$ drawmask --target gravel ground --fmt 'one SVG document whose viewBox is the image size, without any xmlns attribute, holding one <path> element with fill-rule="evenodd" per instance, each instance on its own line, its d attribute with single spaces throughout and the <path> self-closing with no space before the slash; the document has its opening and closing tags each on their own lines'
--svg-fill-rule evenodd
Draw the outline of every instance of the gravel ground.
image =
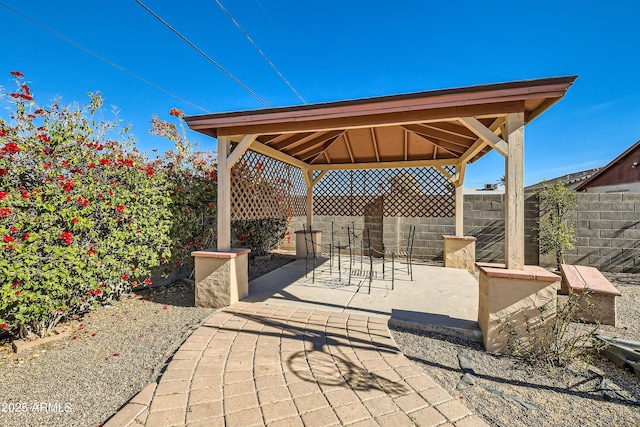
<svg viewBox="0 0 640 427">
<path fill-rule="evenodd" d="M 103 423 L 149 383 L 156 381 L 169 358 L 194 329 L 217 310 L 194 307 L 194 290 L 192 285 L 179 282 L 169 287 L 152 288 L 124 296 L 121 300 L 97 309 L 81 318 L 63 323 L 69 334 L 61 339 L 18 354 L 13 353 L 8 342 L 3 343 L 0 347 L 0 426 L 24 427 L 43 426 L 97 426 Z M 293 260 L 292 256 L 278 255 L 272 260 L 250 262 L 249 277 L 252 279 Z"/>
<path fill-rule="evenodd" d="M 640 426 L 640 380 L 631 373 L 619 368 L 603 357 L 595 356 L 590 363 L 577 362 L 567 368 L 546 372 L 525 366 L 513 357 L 490 354 L 484 351 L 482 345 L 436 334 L 396 329 L 391 333 L 402 352 L 417 363 L 450 393 L 461 398 L 467 406 L 493 426 L 524 426 L 528 427 L 557 426 Z M 602 326 L 602 333 L 629 339 L 640 340 L 640 274 L 605 274 L 622 293 L 617 304 L 619 327 Z M 461 367 L 460 354 L 466 363 L 464 371 Z"/>
<path fill-rule="evenodd" d="M 23 354 L 15 355 L 7 342 L 0 346 L 0 426 L 97 426 L 104 422 L 146 385 L 158 379 L 167 360 L 193 330 L 216 310 L 193 307 L 193 286 L 181 282 L 168 287 L 154 288 L 128 295 L 107 307 L 101 307 L 81 318 L 64 323 L 70 334 L 55 342 L 37 347 Z M 469 407 L 493 426 L 640 426 L 640 380 L 605 359 L 596 358 L 590 366 L 582 364 L 549 374 L 528 369 L 511 357 L 491 355 L 483 351 L 481 345 L 437 335 L 396 329 L 392 333 L 401 351 L 420 365 L 454 396 L 459 395 Z M 620 324 L 618 328 L 603 327 L 603 333 L 640 340 L 640 275 L 606 274 L 622 293 L 618 306 Z M 294 256 L 279 254 L 268 260 L 250 262 L 249 271 L 250 280 L 292 261 Z M 458 355 L 462 352 L 472 366 L 473 375 L 467 377 L 475 386 L 460 381 L 462 374 Z M 25 407 L 25 412 L 15 411 Z"/>
</svg>

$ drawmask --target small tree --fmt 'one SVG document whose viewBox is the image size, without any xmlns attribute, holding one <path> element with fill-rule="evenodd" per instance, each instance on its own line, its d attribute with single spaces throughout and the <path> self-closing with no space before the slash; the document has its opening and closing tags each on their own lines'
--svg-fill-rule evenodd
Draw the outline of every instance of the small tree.
<svg viewBox="0 0 640 427">
<path fill-rule="evenodd" d="M 568 222 L 567 216 L 572 211 L 574 211 L 578 203 L 578 194 L 574 191 L 566 187 L 560 180 L 553 182 L 543 182 L 543 187 L 535 193 L 537 194 L 540 211 L 540 216 L 538 228 L 538 240 L 542 254 L 554 253 L 556 257 L 556 262 L 559 268 L 560 264 L 564 263 L 564 257 L 569 251 L 573 250 L 576 240 L 574 226 Z"/>
</svg>

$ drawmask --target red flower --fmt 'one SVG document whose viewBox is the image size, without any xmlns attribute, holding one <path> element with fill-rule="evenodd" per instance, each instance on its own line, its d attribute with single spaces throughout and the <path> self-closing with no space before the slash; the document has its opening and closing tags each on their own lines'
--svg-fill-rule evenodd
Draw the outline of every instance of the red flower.
<svg viewBox="0 0 640 427">
<path fill-rule="evenodd" d="M 49 137 L 45 134 L 38 134 L 37 136 L 36 134 L 36 139 L 40 140 L 45 143 L 49 143 L 50 141 Z M 64 163 L 63 161 L 63 165 L 64 167 Z"/>
<path fill-rule="evenodd" d="M 127 275 L 126 273 L 122 275 L 122 280 L 127 281 L 129 278 L 128 273 Z"/>
<path fill-rule="evenodd" d="M 38 109 L 34 111 L 34 114 L 43 114 L 44 112 L 44 110 L 42 109 Z"/>
<path fill-rule="evenodd" d="M 147 285 L 151 285 L 152 284 L 152 280 L 150 278 L 146 278 L 148 279 L 145 279 L 144 283 Z"/>
<path fill-rule="evenodd" d="M 97 287 L 100 289 L 104 289 L 106 286 L 103 284 L 101 284 Z"/>
<path fill-rule="evenodd" d="M 12 209 L 10 208 L 0 208 L 0 217 L 6 217 L 10 215 L 12 211 Z"/>
<path fill-rule="evenodd" d="M 20 296 L 21 295 L 21 291 L 16 291 L 15 294 L 16 296 Z"/>
<path fill-rule="evenodd" d="M 5 191 L 1 191 L 0 194 L 0 200 L 6 199 L 5 198 L 8 194 L 9 193 Z"/>
<path fill-rule="evenodd" d="M 93 246 L 89 246 L 91 247 L 87 250 L 87 254 L 89 255 L 93 255 L 97 254 L 97 252 L 94 248 Z"/>
<path fill-rule="evenodd" d="M 92 163 L 91 163 L 88 165 L 88 169 L 92 169 L 96 166 Z"/>
<path fill-rule="evenodd" d="M 71 164 L 67 161 L 66 160 L 62 161 L 62 166 L 67 167 L 71 166 L 69 165 Z"/>
<path fill-rule="evenodd" d="M 63 240 L 64 240 L 67 245 L 71 244 L 73 240 L 73 237 L 71 233 L 67 231 L 66 231 L 62 233 L 61 233 L 59 237 Z"/>
<path fill-rule="evenodd" d="M 12 236 L 6 235 L 4 236 L 3 237 L 3 241 L 6 243 L 10 243 L 15 241 L 15 240 Z"/>
<path fill-rule="evenodd" d="M 52 164 L 48 162 L 43 164 L 43 168 L 46 169 L 50 168 L 52 165 Z"/>
<path fill-rule="evenodd" d="M 64 191 L 68 193 L 73 189 L 74 185 L 74 181 L 71 179 L 67 179 L 66 183 L 64 185 Z"/>
<path fill-rule="evenodd" d="M 78 222 L 78 218 L 76 217 L 75 216 L 72 220 L 72 221 L 74 224 Z"/>
<path fill-rule="evenodd" d="M 14 226 L 10 226 L 9 230 L 12 234 L 17 232 L 17 228 Z"/>
<path fill-rule="evenodd" d="M 118 353 L 114 353 L 113 355 L 114 357 L 118 357 L 121 355 Z"/>
<path fill-rule="evenodd" d="M 29 197 L 30 197 L 28 192 L 23 190 L 21 194 L 23 199 L 29 199 Z"/>
<path fill-rule="evenodd" d="M 10 72 L 10 74 L 17 78 L 21 78 L 24 77 L 24 74 L 19 71 L 14 71 Z"/>
<path fill-rule="evenodd" d="M 116 209 L 119 212 L 124 212 L 125 208 L 125 206 L 123 205 L 118 205 Z"/>
<path fill-rule="evenodd" d="M 100 164 L 103 165 L 109 165 L 111 163 L 110 160 L 106 158 L 103 158 L 100 160 Z"/>
<path fill-rule="evenodd" d="M 30 237 L 29 233 L 25 233 L 22 238 L 23 241 L 25 241 Z"/>
<path fill-rule="evenodd" d="M 11 155 L 16 154 L 21 151 L 20 150 L 19 146 L 13 142 L 8 142 L 10 143 L 6 143 L 4 147 L 0 150 L 3 154 L 4 153 Z"/>
<path fill-rule="evenodd" d="M 171 108 L 169 114 L 172 116 L 176 117 L 180 117 L 184 116 L 184 112 L 182 110 L 175 108 Z"/>
<path fill-rule="evenodd" d="M 7 330 L 9 330 L 9 326 L 7 324 L 3 323 L 1 324 L 0 325 L 0 329 Z"/>
</svg>

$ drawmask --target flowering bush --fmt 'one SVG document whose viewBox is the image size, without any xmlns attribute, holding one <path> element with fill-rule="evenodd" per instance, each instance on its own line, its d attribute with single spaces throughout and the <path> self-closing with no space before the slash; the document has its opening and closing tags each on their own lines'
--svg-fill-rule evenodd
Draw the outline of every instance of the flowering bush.
<svg viewBox="0 0 640 427">
<path fill-rule="evenodd" d="M 232 229 L 239 239 L 241 244 L 249 246 L 256 255 L 264 255 L 282 241 L 287 231 L 288 222 L 286 218 L 266 218 L 260 219 L 237 220 L 232 222 Z"/>
<path fill-rule="evenodd" d="M 114 121 L 100 121 L 102 99 L 99 93 L 90 94 L 90 103 L 83 107 L 54 104 L 48 108 L 36 102 L 21 73 L 12 72 L 19 87 L 11 94 L 0 94 L 9 111 L 9 120 L 0 120 L 0 329 L 18 331 L 24 336 L 34 333 L 44 336 L 63 316 L 87 310 L 92 304 L 117 296 L 131 288 L 130 278 L 148 277 L 151 268 L 170 256 L 170 204 L 168 175 L 159 161 L 150 162 L 134 148 L 132 137 Z"/>
<path fill-rule="evenodd" d="M 214 152 L 194 151 L 194 144 L 187 139 L 183 118 L 184 112 L 174 108 L 169 113 L 179 121 L 179 126 L 160 119 L 154 114 L 151 123 L 151 134 L 171 140 L 176 145 L 176 150 L 166 152 L 163 157 L 157 160 L 159 166 L 166 172 L 168 189 L 171 200 L 169 207 L 173 219 L 170 231 L 172 238 L 170 263 L 165 267 L 167 271 L 173 268 L 193 265 L 192 251 L 205 249 L 215 246 L 215 240 L 217 213 L 217 160 Z"/>
</svg>

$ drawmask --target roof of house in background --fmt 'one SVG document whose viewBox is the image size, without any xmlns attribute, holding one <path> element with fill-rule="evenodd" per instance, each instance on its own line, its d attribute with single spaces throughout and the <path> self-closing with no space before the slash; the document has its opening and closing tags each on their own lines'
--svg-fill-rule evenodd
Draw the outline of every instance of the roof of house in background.
<svg viewBox="0 0 640 427">
<path fill-rule="evenodd" d="M 536 191 L 542 188 L 545 183 L 553 183 L 557 181 L 561 181 L 565 185 L 567 186 L 584 181 L 589 179 L 601 170 L 603 168 L 595 168 L 577 172 L 568 174 L 558 177 L 546 180 L 532 185 L 524 188 L 525 192 Z"/>
<path fill-rule="evenodd" d="M 625 183 L 640 182 L 640 140 L 634 144 L 604 167 L 600 169 L 595 173 L 576 187 L 577 192 L 595 186 L 616 185 Z M 638 172 L 633 173 L 634 169 Z"/>
</svg>

